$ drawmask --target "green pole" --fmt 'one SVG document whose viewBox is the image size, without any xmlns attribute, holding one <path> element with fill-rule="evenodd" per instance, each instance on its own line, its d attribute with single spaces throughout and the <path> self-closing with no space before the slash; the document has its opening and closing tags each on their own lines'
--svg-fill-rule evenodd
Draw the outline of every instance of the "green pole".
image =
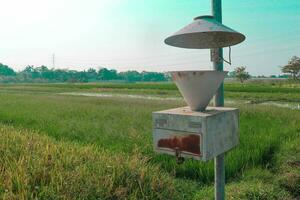
<svg viewBox="0 0 300 200">
<path fill-rule="evenodd" d="M 225 158 L 225 154 L 224 153 L 219 155 L 214 159 L 214 165 L 215 187 L 215 199 L 218 200 L 224 200 L 225 198 L 225 161 L 224 163 Z M 212 0 L 212 14 L 216 20 L 222 23 L 222 11 L 221 0 Z M 210 51 L 214 51 L 217 55 L 218 59 L 214 59 L 213 62 L 213 66 L 214 70 L 221 71 L 223 71 L 223 60 L 220 58 L 223 58 L 223 52 L 222 48 L 217 48 L 219 49 L 213 49 Z M 220 107 L 224 106 L 224 87 L 223 82 L 217 91 L 217 92 L 214 98 L 214 104 L 216 107 Z"/>
<path fill-rule="evenodd" d="M 222 13 L 221 0 L 212 0 L 212 14 L 216 20 L 222 23 Z M 217 92 L 214 99 L 215 105 L 216 106 L 224 106 L 224 87 L 223 83 L 222 83 Z M 221 59 L 219 59 L 213 62 L 213 66 L 214 70 L 221 71 L 223 71 L 223 60 Z M 223 50 L 222 48 L 219 48 L 214 50 L 218 53 L 218 57 L 220 58 L 223 58 Z"/>
</svg>

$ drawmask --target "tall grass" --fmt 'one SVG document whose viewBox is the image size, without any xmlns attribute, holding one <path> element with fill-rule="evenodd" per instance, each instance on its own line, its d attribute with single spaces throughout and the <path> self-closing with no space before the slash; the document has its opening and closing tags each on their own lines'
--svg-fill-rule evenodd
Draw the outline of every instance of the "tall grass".
<svg viewBox="0 0 300 200">
<path fill-rule="evenodd" d="M 176 165 L 173 157 L 169 156 L 153 154 L 152 145 L 152 133 L 151 112 L 164 109 L 180 106 L 182 102 L 145 100 L 122 98 L 107 98 L 77 97 L 57 95 L 6 94 L 0 97 L 0 122 L 22 128 L 33 129 L 56 139 L 66 141 L 70 141 L 82 144 L 93 144 L 114 153 L 124 153 L 127 155 L 132 155 L 133 151 L 137 151 L 146 156 L 151 157 L 151 163 L 161 166 L 165 171 L 178 177 L 188 178 L 194 180 L 199 180 L 204 183 L 211 183 L 213 180 L 213 163 L 209 162 L 208 164 L 190 160 L 186 161 L 183 165 Z M 248 167 L 269 165 L 273 154 L 284 140 L 294 137 L 299 127 L 300 112 L 296 111 L 251 105 L 247 106 L 241 106 L 240 127 L 240 146 L 228 153 L 226 157 L 226 172 L 227 178 L 234 178 L 244 169 Z"/>
<path fill-rule="evenodd" d="M 175 190 L 174 182 L 167 174 L 162 172 L 158 167 L 147 164 L 147 157 L 141 155 L 137 153 L 130 156 L 121 153 L 117 154 L 113 154 L 105 150 L 90 145 L 84 146 L 67 142 L 58 142 L 45 136 L 40 136 L 35 133 L 29 132 L 24 130 L 20 131 L 1 125 L 0 130 L 0 199 L 85 199 L 89 200 L 94 199 L 181 199 L 182 195 Z"/>
</svg>

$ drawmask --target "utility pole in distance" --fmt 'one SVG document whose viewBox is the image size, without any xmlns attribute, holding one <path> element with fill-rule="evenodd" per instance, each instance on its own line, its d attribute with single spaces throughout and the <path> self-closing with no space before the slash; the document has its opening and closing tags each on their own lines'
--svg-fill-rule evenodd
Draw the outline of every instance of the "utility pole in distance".
<svg viewBox="0 0 300 200">
<path fill-rule="evenodd" d="M 52 57 L 52 66 L 54 69 L 55 65 L 55 54 L 53 52 Z"/>
<path fill-rule="evenodd" d="M 215 199 L 218 200 L 224 200 L 225 198 L 225 153 L 222 153 L 214 158 L 214 163 L 215 191 Z M 211 0 L 212 12 L 213 17 L 214 16 L 215 20 L 221 23 L 222 23 L 222 11 L 221 0 Z M 219 48 L 215 49 L 211 49 L 212 53 L 216 54 L 218 59 L 213 60 L 213 66 L 214 70 L 221 71 L 223 71 L 223 50 L 222 48 Z M 214 106 L 219 107 L 223 107 L 224 105 L 224 87 L 223 83 L 222 83 L 217 91 L 217 92 L 214 99 Z"/>
</svg>

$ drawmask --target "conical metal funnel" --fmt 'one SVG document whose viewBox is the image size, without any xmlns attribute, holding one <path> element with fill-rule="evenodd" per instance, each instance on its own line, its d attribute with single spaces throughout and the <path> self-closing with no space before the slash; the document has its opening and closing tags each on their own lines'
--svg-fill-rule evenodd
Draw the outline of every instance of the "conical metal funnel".
<svg viewBox="0 0 300 200">
<path fill-rule="evenodd" d="M 207 106 L 221 84 L 225 77 L 227 73 L 226 71 L 213 71 L 206 70 L 204 71 L 175 71 L 171 72 L 172 77 L 178 88 L 180 92 L 184 98 L 186 102 L 193 111 L 204 111 Z"/>
<path fill-rule="evenodd" d="M 215 20 L 213 16 L 202 16 L 194 18 L 194 21 L 171 36 L 165 39 L 165 43 L 172 46 L 184 48 L 197 49 L 201 49 L 218 48 L 232 46 L 240 43 L 245 40 L 245 36 L 242 34 L 230 28 Z"/>
</svg>

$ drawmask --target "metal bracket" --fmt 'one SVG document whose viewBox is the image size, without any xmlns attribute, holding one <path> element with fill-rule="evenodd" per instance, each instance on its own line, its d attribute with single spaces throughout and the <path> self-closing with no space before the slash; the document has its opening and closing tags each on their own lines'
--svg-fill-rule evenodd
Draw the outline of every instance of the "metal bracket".
<svg viewBox="0 0 300 200">
<path fill-rule="evenodd" d="M 215 62 L 220 63 L 222 60 L 220 56 L 219 55 L 219 49 L 217 48 L 213 48 L 215 49 L 211 49 L 210 53 L 212 54 L 210 54 L 211 58 L 211 62 Z"/>
<path fill-rule="evenodd" d="M 211 60 L 211 62 L 221 63 L 223 61 L 229 64 L 230 66 L 231 64 L 231 48 L 229 45 L 229 61 L 225 60 L 222 55 L 221 57 L 219 51 L 219 49 L 218 48 L 214 48 L 210 50 Z"/>
</svg>

